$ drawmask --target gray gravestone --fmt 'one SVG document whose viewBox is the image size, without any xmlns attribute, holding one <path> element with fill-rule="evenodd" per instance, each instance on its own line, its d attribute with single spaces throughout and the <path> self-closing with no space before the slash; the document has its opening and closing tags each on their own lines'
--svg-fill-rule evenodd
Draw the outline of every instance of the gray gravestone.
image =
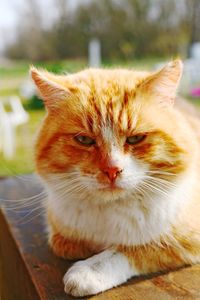
<svg viewBox="0 0 200 300">
<path fill-rule="evenodd" d="M 101 65 L 101 45 L 99 40 L 95 38 L 93 39 L 89 42 L 88 52 L 89 56 L 89 66 L 92 67 L 100 67 Z"/>
</svg>

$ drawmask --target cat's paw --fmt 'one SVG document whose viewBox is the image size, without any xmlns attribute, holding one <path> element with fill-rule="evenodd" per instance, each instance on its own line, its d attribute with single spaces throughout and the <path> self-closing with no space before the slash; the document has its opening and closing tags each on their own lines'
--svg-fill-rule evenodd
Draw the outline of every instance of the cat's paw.
<svg viewBox="0 0 200 300">
<path fill-rule="evenodd" d="M 63 279 L 65 287 L 65 292 L 74 296 L 77 297 L 89 295 L 96 294 L 103 291 L 107 289 L 107 285 L 105 283 L 104 274 L 100 273 L 99 273 L 94 269 L 92 267 L 85 264 L 80 264 L 80 262 L 74 264 L 68 271 L 65 275 Z"/>
<path fill-rule="evenodd" d="M 106 250 L 101 253 L 83 261 L 80 261 L 76 263 L 68 270 L 63 279 L 65 287 L 65 292 L 72 295 L 76 297 L 85 296 L 99 293 L 109 289 L 120 284 L 124 282 L 136 273 L 129 264 L 128 260 L 125 256 L 118 252 L 111 250 Z"/>
</svg>

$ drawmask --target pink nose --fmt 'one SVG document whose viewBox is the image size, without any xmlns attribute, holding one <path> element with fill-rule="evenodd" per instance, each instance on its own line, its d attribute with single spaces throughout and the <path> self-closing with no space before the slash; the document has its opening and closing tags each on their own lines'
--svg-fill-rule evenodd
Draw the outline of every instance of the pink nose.
<svg viewBox="0 0 200 300">
<path fill-rule="evenodd" d="M 110 180 L 111 181 L 113 182 L 116 178 L 122 171 L 123 170 L 118 167 L 108 167 L 102 171 L 107 175 Z"/>
</svg>

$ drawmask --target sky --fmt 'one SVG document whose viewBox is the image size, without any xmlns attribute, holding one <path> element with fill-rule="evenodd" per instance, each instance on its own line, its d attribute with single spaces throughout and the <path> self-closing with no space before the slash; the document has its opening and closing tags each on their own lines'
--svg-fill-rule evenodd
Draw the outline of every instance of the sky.
<svg viewBox="0 0 200 300">
<path fill-rule="evenodd" d="M 18 23 L 19 11 L 25 6 L 26 0 L 0 0 L 0 54 L 4 48 L 6 43 L 13 40 L 15 35 L 15 28 L 17 21 Z M 43 1 L 39 1 L 41 8 L 41 9 L 46 10 L 46 9 L 49 3 L 49 8 L 47 17 L 50 19 L 53 13 L 53 10 L 49 9 L 51 8 L 51 4 L 53 0 L 41 0 Z M 86 2 L 89 0 L 68 0 L 71 7 L 73 7 L 82 2 Z"/>
<path fill-rule="evenodd" d="M 10 37 L 11 39 L 12 31 L 13 27 L 15 26 L 16 18 L 16 13 L 14 8 L 17 2 L 22 1 L 20 0 L 12 0 L 8 1 L 4 0 L 1 0 L 0 3 L 0 45 L 0 51 L 2 51 L 4 47 L 6 40 L 7 40 L 6 35 L 8 34 Z"/>
<path fill-rule="evenodd" d="M 15 24 L 17 13 L 17 9 L 24 5 L 25 1 L 26 0 L 1 0 L 0 3 L 0 28 L 5 27 L 9 27 Z M 78 2 L 87 2 L 83 0 L 70 0 L 71 6 L 77 5 Z M 45 7 L 49 1 L 50 3 L 51 1 L 51 0 L 44 0 L 40 2 L 41 4 L 45 2 Z"/>
<path fill-rule="evenodd" d="M 12 0 L 8 1 L 4 0 L 1 0 L 0 3 L 0 27 L 9 27 L 13 25 L 14 23 L 15 17 L 16 15 L 14 9 L 14 3 L 20 0 Z"/>
</svg>

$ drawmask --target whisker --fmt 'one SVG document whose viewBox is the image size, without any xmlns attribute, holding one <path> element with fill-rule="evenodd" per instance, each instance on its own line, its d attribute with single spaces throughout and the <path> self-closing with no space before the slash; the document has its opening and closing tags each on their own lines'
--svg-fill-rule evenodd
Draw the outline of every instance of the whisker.
<svg viewBox="0 0 200 300">
<path fill-rule="evenodd" d="M 39 199 L 44 196 L 48 194 L 47 193 L 46 191 L 43 191 L 39 193 L 39 194 L 31 196 L 26 198 L 14 199 L 7 199 L 1 198 L 0 201 L 5 202 L 15 202 L 17 201 L 22 202 L 29 201 L 39 198 Z"/>
<path fill-rule="evenodd" d="M 85 189 L 85 187 L 81 186 L 74 186 L 76 187 L 72 187 L 72 188 L 67 190 L 67 189 L 62 190 L 58 191 L 60 190 L 55 191 L 57 192 L 57 196 L 61 197 L 61 198 L 66 196 L 71 197 L 69 196 L 75 192 L 78 193 Z"/>
<path fill-rule="evenodd" d="M 3 208 L 6 210 L 21 210 L 25 208 L 31 208 L 31 207 L 41 203 L 41 200 L 42 199 L 39 199 L 35 200 L 29 203 L 18 203 L 14 204 L 14 203 L 3 205 Z M 42 201 L 44 203 L 46 201 L 45 198 Z"/>
<path fill-rule="evenodd" d="M 158 187 L 169 188 L 173 188 L 177 186 L 173 183 L 163 180 L 153 178 L 149 177 L 145 177 L 145 180 L 143 181 L 151 183 L 154 185 L 157 185 Z"/>
<path fill-rule="evenodd" d="M 165 195 L 163 196 L 167 196 L 168 195 L 166 191 L 159 188 L 149 183 L 144 181 L 142 184 L 143 186 L 155 193 L 156 191 L 159 192 L 159 193 Z"/>
<path fill-rule="evenodd" d="M 19 220 L 19 221 L 21 225 L 26 224 L 29 222 L 30 222 L 35 219 L 44 214 L 45 213 L 45 209 L 44 211 L 41 211 L 37 214 L 30 218 L 26 220 L 27 217 L 31 215 L 32 212 L 27 214 L 26 216 L 20 219 Z"/>
</svg>

